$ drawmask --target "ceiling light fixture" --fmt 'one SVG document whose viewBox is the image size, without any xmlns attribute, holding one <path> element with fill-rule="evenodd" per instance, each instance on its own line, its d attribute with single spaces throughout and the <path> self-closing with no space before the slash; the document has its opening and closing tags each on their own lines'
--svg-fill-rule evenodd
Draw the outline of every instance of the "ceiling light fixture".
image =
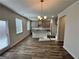
<svg viewBox="0 0 79 59">
<path fill-rule="evenodd" d="M 43 16 L 43 6 L 44 0 L 40 0 L 41 4 L 41 16 L 38 16 L 39 21 L 40 20 L 44 20 L 47 19 L 47 16 Z"/>
</svg>

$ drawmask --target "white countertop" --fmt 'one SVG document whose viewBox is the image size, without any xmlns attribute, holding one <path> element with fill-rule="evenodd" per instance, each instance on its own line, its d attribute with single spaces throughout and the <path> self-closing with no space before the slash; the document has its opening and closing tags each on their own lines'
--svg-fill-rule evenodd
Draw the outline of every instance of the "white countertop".
<svg viewBox="0 0 79 59">
<path fill-rule="evenodd" d="M 32 30 L 50 30 L 50 28 L 44 28 L 41 27 L 37 28 L 32 28 Z"/>
</svg>

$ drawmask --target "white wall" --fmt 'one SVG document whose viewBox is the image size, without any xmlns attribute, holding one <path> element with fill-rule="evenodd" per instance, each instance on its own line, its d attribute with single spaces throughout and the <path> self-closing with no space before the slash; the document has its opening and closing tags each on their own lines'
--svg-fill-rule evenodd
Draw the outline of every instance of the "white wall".
<svg viewBox="0 0 79 59">
<path fill-rule="evenodd" d="M 51 24 L 52 28 L 52 35 L 56 36 L 57 32 L 57 25 L 55 24 L 55 20 L 56 20 L 55 18 Z"/>
<path fill-rule="evenodd" d="M 65 32 L 64 43 L 64 47 L 75 59 L 79 59 L 79 0 L 67 8 L 62 12 L 58 14 L 58 17 L 60 17 L 64 15 L 66 15 L 67 16 L 65 28 Z"/>
</svg>

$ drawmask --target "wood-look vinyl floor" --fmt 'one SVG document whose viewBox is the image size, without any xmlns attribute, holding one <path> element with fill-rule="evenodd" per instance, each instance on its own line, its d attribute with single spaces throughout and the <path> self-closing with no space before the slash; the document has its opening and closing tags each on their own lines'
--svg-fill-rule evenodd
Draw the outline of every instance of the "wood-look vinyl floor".
<svg viewBox="0 0 79 59">
<path fill-rule="evenodd" d="M 25 40 L 24 40 L 20 43 L 14 47 L 10 50 L 0 57 L 0 59 L 74 59 L 70 56 L 69 55 L 63 48 L 62 43 L 59 43 L 55 41 L 40 41 L 37 39 L 33 39 L 30 35 L 27 39 L 26 37 Z"/>
</svg>

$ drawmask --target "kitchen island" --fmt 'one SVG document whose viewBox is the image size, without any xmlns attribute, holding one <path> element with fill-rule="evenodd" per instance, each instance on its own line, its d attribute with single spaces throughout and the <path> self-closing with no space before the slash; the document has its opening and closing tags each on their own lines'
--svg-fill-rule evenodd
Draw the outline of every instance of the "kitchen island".
<svg viewBox="0 0 79 59">
<path fill-rule="evenodd" d="M 51 28 L 45 28 L 39 27 L 41 28 L 32 28 L 32 38 L 40 38 L 47 37 L 48 33 L 49 35 L 50 29 Z"/>
</svg>

